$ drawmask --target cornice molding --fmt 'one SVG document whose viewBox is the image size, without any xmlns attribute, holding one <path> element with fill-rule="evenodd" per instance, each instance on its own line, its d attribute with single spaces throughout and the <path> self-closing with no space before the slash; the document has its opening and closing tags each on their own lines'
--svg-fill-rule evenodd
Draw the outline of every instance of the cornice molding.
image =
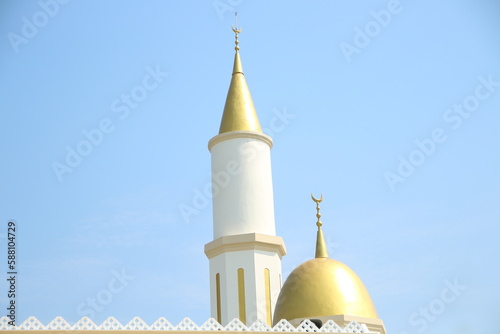
<svg viewBox="0 0 500 334">
<path fill-rule="evenodd" d="M 273 236 L 256 233 L 245 234 L 220 237 L 213 241 L 205 245 L 205 253 L 209 259 L 226 252 L 230 252 L 250 250 L 259 250 L 276 253 L 280 256 L 280 260 L 286 253 L 286 248 L 283 239 L 277 236 Z"/>
</svg>

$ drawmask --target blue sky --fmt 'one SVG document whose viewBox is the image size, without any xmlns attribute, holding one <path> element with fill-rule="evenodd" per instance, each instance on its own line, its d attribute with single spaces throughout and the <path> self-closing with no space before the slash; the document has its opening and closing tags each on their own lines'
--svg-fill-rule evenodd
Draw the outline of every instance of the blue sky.
<svg viewBox="0 0 500 334">
<path fill-rule="evenodd" d="M 284 238 L 289 254 L 283 258 L 284 275 L 314 254 L 315 208 L 309 193 L 326 196 L 321 209 L 330 256 L 349 265 L 364 281 L 390 333 L 475 333 L 493 329 L 498 313 L 499 284 L 500 155 L 500 42 L 498 38 L 500 6 L 493 0 L 459 1 L 280 1 L 70 1 L 63 3 L 44 1 L 2 1 L 0 5 L 0 31 L 1 189 L 1 276 L 6 274 L 5 235 L 9 219 L 18 225 L 18 319 L 22 321 L 32 314 L 45 323 L 60 315 L 72 324 L 86 314 L 98 323 L 112 315 L 124 324 L 136 315 L 151 323 L 162 315 L 174 324 L 188 316 L 201 325 L 209 315 L 208 263 L 202 246 L 212 240 L 211 200 L 203 194 L 210 180 L 209 139 L 217 134 L 231 73 L 234 36 L 230 29 L 236 9 L 243 29 L 240 39 L 243 66 L 262 125 L 275 141 L 272 156 L 277 233 Z M 0 284 L 0 310 L 7 306 L 6 285 Z M 193 208 L 192 214 L 181 214 L 185 207 Z M 83 152 L 79 159 L 67 152 Z"/>
</svg>

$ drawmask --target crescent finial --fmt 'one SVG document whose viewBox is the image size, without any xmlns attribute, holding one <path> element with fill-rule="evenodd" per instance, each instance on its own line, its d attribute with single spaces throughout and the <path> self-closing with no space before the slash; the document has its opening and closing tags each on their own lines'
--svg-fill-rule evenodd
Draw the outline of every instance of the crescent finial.
<svg viewBox="0 0 500 334">
<path fill-rule="evenodd" d="M 322 196 L 318 199 L 315 198 L 311 192 L 311 197 L 313 201 L 317 203 L 321 203 L 323 199 L 323 194 L 320 195 Z"/>
<path fill-rule="evenodd" d="M 320 230 L 322 225 L 322 223 L 320 219 L 321 218 L 320 207 L 319 203 L 321 203 L 323 199 L 323 194 L 320 195 L 322 196 L 318 199 L 314 197 L 312 193 L 311 192 L 311 197 L 314 202 L 316 203 L 316 207 L 317 213 L 316 215 L 317 219 L 316 225 L 318 226 L 318 230 Z"/>
<path fill-rule="evenodd" d="M 242 29 L 241 27 L 238 27 L 238 23 L 237 10 L 235 13 L 235 27 L 231 26 L 232 31 L 235 33 L 235 50 L 238 51 L 239 49 L 238 43 L 239 44 L 238 38 L 238 34 L 241 33 Z"/>
</svg>

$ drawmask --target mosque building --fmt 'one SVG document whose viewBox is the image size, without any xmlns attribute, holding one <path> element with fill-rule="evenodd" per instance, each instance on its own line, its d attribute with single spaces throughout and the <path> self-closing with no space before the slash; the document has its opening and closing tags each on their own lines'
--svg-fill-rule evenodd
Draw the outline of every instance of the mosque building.
<svg viewBox="0 0 500 334">
<path fill-rule="evenodd" d="M 273 140 L 262 132 L 256 111 L 246 82 L 240 57 L 238 35 L 242 31 L 232 28 L 236 36 L 235 56 L 232 77 L 222 117 L 219 134 L 211 139 L 208 144 L 212 159 L 213 189 L 217 175 L 235 169 L 239 172 L 231 174 L 230 182 L 213 197 L 213 218 L 214 240 L 205 246 L 205 252 L 210 262 L 211 312 L 213 318 L 224 324 L 237 317 L 242 323 L 252 323 L 259 319 L 271 326 L 284 319 L 296 326 L 306 319 L 312 319 L 320 326 L 329 319 L 344 325 L 352 320 L 366 324 L 368 328 L 381 333 L 385 333 L 383 322 L 378 316 L 375 307 L 365 286 L 356 274 L 345 264 L 329 258 L 323 235 L 319 203 L 323 200 L 313 198 L 317 205 L 317 238 L 315 258 L 300 265 L 293 271 L 282 286 L 281 259 L 287 252 L 282 237 L 276 236 L 274 214 L 270 151 L 273 145 Z"/>
<path fill-rule="evenodd" d="M 162 317 L 150 326 L 137 317 L 123 326 L 112 316 L 98 326 L 85 316 L 72 326 L 59 316 L 45 326 L 34 317 L 30 317 L 14 330 L 8 326 L 8 318 L 0 317 L 0 329 L 8 333 L 62 333 L 100 333 L 104 330 L 136 333 L 140 331 L 160 331 L 164 333 L 183 333 L 195 331 L 218 333 L 222 331 L 270 332 L 287 332 L 374 333 L 386 334 L 384 323 L 378 316 L 374 305 L 368 292 L 360 278 L 346 265 L 329 257 L 322 230 L 320 203 L 324 197 L 316 199 L 317 235 L 315 258 L 301 264 L 293 270 L 283 284 L 281 260 L 287 254 L 284 240 L 276 235 L 274 211 L 271 160 L 272 139 L 262 131 L 249 89 L 246 82 L 240 57 L 238 36 L 242 29 L 234 28 L 235 36 L 235 55 L 232 76 L 218 134 L 209 141 L 208 146 L 211 156 L 212 183 L 217 192 L 213 197 L 213 241 L 206 244 L 204 250 L 209 262 L 211 319 L 199 327 L 187 317 L 175 327 Z M 225 178 L 224 187 L 216 187 L 216 181 Z"/>
</svg>

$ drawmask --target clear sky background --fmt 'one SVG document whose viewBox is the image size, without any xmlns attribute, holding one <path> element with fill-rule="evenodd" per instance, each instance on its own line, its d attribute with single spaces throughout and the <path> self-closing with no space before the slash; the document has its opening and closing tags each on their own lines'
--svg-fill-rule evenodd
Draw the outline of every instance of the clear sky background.
<svg viewBox="0 0 500 334">
<path fill-rule="evenodd" d="M 499 313 L 500 151 L 500 5 L 496 0 L 343 1 L 72 1 L 54 7 L 50 1 L 2 1 L 0 5 L 0 156 L 0 275 L 6 275 L 6 223 L 13 219 L 18 227 L 18 322 L 32 315 L 46 323 L 60 315 L 72 324 L 86 314 L 97 323 L 112 315 L 124 324 L 137 315 L 150 324 L 163 315 L 173 324 L 188 316 L 200 325 L 210 317 L 208 263 L 202 247 L 213 238 L 211 200 L 203 194 L 210 182 L 209 139 L 217 134 L 230 78 L 234 54 L 233 11 L 238 10 L 243 67 L 263 129 L 275 139 L 272 157 L 277 232 L 285 241 L 289 252 L 283 259 L 284 278 L 297 265 L 315 255 L 315 206 L 309 195 L 323 193 L 322 214 L 330 256 L 349 265 L 364 281 L 390 333 L 477 333 L 495 328 Z M 7 294 L 6 280 L 0 282 L 0 315 L 6 314 Z M 81 159 L 67 157 L 71 150 L 85 152 Z M 136 96 L 127 108 L 123 95 Z M 93 134 L 94 144 L 89 145 L 84 132 Z M 122 275 L 121 284 L 112 278 Z"/>
</svg>

